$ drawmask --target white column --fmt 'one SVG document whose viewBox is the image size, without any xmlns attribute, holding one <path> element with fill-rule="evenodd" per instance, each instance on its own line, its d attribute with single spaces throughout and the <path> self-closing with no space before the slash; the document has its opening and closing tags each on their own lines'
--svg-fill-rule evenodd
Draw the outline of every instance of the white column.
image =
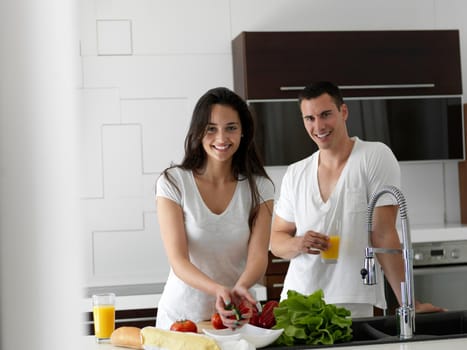
<svg viewBox="0 0 467 350">
<path fill-rule="evenodd" d="M 1 0 L 0 5 L 0 283 L 0 349 L 78 349 L 80 337 L 81 258 L 82 254 L 79 225 L 79 204 L 77 190 L 77 103 L 79 59 L 78 16 L 75 0 Z"/>
</svg>

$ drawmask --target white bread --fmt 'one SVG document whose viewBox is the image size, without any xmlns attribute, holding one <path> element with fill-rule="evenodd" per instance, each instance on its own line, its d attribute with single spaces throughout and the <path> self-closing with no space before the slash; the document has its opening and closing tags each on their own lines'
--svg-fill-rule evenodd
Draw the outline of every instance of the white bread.
<svg viewBox="0 0 467 350">
<path fill-rule="evenodd" d="M 111 344 L 118 346 L 130 348 L 135 349 L 143 349 L 143 345 L 142 341 L 141 330 L 140 328 L 134 327 L 123 326 L 114 330 L 111 336 Z"/>
<path fill-rule="evenodd" d="M 201 334 L 186 332 L 179 332 L 159 329 L 154 327 L 145 327 L 141 330 L 142 340 L 144 345 L 148 345 L 170 350 L 220 350 L 219 346 L 214 339 Z"/>
</svg>

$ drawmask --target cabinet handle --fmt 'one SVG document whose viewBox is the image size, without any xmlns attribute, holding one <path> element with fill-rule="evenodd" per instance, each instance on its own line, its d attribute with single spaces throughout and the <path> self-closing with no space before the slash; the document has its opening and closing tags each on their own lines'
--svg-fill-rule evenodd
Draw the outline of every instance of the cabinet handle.
<svg viewBox="0 0 467 350">
<path fill-rule="evenodd" d="M 285 285 L 282 283 L 275 283 L 271 285 L 273 286 L 271 287 L 276 288 L 281 288 Z"/>
<path fill-rule="evenodd" d="M 282 263 L 289 262 L 289 260 L 277 258 L 273 258 L 272 260 L 271 258 L 271 263 Z"/>
<path fill-rule="evenodd" d="M 424 83 L 420 84 L 397 84 L 375 85 L 341 85 L 338 87 L 342 90 L 357 89 L 397 89 L 404 88 L 402 89 L 421 88 L 434 88 L 436 84 L 432 83 Z M 306 86 L 281 86 L 280 89 L 282 91 L 290 91 L 303 90 Z"/>
</svg>

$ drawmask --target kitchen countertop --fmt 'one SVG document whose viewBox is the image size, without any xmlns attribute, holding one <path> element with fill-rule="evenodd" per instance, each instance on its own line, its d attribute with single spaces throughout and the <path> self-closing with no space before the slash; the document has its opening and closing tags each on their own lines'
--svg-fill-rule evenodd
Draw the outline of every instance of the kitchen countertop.
<svg viewBox="0 0 467 350">
<path fill-rule="evenodd" d="M 467 338 L 458 338 L 456 339 L 422 341 L 402 342 L 394 343 L 373 345 L 343 346 L 331 346 L 310 347 L 310 349 L 322 349 L 324 348 L 329 349 L 356 350 L 364 348 L 366 350 L 437 350 L 443 348 L 448 348 L 451 350 L 465 350 L 467 347 Z M 113 346 L 110 344 L 96 344 L 94 336 L 82 336 L 81 350 L 121 350 L 125 348 Z M 264 348 L 265 349 L 274 349 L 274 347 Z M 293 350 L 293 347 L 289 348 Z"/>
<path fill-rule="evenodd" d="M 463 240 L 467 240 L 467 225 L 451 225 L 429 226 L 410 225 L 411 240 L 413 244 L 420 243 L 429 242 L 452 241 Z M 400 235 L 402 230 L 398 230 Z"/>
</svg>

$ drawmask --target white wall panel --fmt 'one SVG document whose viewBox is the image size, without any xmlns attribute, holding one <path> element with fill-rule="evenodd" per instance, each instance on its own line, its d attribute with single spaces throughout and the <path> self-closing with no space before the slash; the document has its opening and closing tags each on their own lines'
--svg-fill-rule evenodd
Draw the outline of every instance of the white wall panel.
<svg viewBox="0 0 467 350">
<path fill-rule="evenodd" d="M 165 97 L 167 98 L 187 96 L 186 83 L 188 61 L 185 57 L 179 56 L 119 56 L 105 57 L 101 56 L 97 57 L 83 57 L 84 85 L 87 88 L 98 88 L 119 87 L 121 98 L 142 98 Z"/>
<path fill-rule="evenodd" d="M 407 201 L 409 221 L 411 225 L 443 225 L 445 216 L 444 172 L 442 163 L 438 162 L 433 163 L 402 163 L 401 168 L 402 184 L 401 189 Z"/>
<path fill-rule="evenodd" d="M 125 19 L 119 19 L 111 20 L 113 19 L 100 20 L 98 19 L 96 24 L 97 34 L 97 49 L 98 55 L 130 55 L 133 53 L 132 36 L 132 25 L 131 20 Z"/>
<path fill-rule="evenodd" d="M 165 282 L 169 271 L 169 267 L 158 229 L 154 214 L 148 214 L 144 216 L 144 227 L 142 230 L 100 231 L 93 232 L 93 244 L 94 278 L 106 280 L 112 283 L 128 284 L 135 283 L 144 283 Z"/>
<path fill-rule="evenodd" d="M 116 284 L 117 282 L 102 275 L 97 278 L 94 274 L 95 269 L 99 270 L 100 266 L 95 266 L 94 236 L 93 232 L 98 231 L 102 232 L 119 231 L 143 231 L 145 226 L 143 213 L 144 213 L 143 203 L 141 198 L 125 198 L 123 199 L 86 199 L 81 201 L 82 209 L 81 208 L 83 222 L 82 226 L 83 238 L 83 244 L 85 248 L 84 261 L 84 268 L 86 285 L 99 285 L 104 282 L 110 284 Z M 116 264 L 115 269 L 126 265 L 127 255 L 121 256 L 118 264 Z M 113 254 L 112 246 L 103 255 Z M 105 262 L 106 257 L 102 257 Z M 118 240 L 118 238 L 113 239 Z"/>
<path fill-rule="evenodd" d="M 143 173 L 153 173 L 162 171 L 172 163 L 180 163 L 183 157 L 184 151 L 184 140 L 190 121 L 190 112 L 187 108 L 187 99 L 178 98 L 174 99 L 148 99 L 122 100 L 122 121 L 125 123 L 136 123 L 142 126 L 142 145 Z"/>
<path fill-rule="evenodd" d="M 461 221 L 460 208 L 459 178 L 458 167 L 458 162 L 445 162 L 444 165 L 445 194 L 446 204 L 446 223 L 451 224 L 459 223 Z"/>
<path fill-rule="evenodd" d="M 143 208 L 144 212 L 155 212 L 156 208 L 155 199 L 155 186 L 159 173 L 156 173 L 152 174 L 148 174 L 143 176 L 144 195 L 143 202 Z"/>
<path fill-rule="evenodd" d="M 170 1 L 142 0 L 127 1 L 123 0 L 96 0 L 96 14 L 97 18 L 117 19 L 122 18 L 130 18 L 133 24 L 134 54 L 141 55 L 199 53 L 223 53 L 230 52 L 230 16 L 228 0 L 174 0 Z"/>
<path fill-rule="evenodd" d="M 142 158 L 141 160 L 142 145 L 141 124 L 123 124 L 119 125 L 103 125 L 103 160 L 104 182 L 104 195 L 105 199 L 112 199 L 139 198 L 143 195 L 142 172 Z"/>
<path fill-rule="evenodd" d="M 82 112 L 79 119 L 80 131 L 80 196 L 84 198 L 103 198 L 103 184 L 102 143 L 102 124 L 116 123 L 120 122 L 120 102 L 118 93 L 118 89 L 85 89 L 80 91 L 82 92 Z"/>
<path fill-rule="evenodd" d="M 186 79 L 184 82 L 188 87 L 189 94 L 196 102 L 200 96 L 210 89 L 215 87 L 222 86 L 233 89 L 233 71 L 231 54 L 209 55 L 201 55 L 187 56 L 185 63 L 189 69 L 187 72 Z M 194 103 L 190 110 L 190 116 L 191 114 L 191 110 L 194 106 Z"/>
<path fill-rule="evenodd" d="M 296 0 L 292 1 L 286 0 L 236 0 L 231 2 L 232 35 L 236 36 L 242 31 L 252 31 L 329 30 L 366 30 L 389 29 L 422 29 L 433 28 L 435 22 L 434 1 L 418 0 L 407 1 L 403 0 L 388 1 L 378 0 L 354 0 L 350 1 L 332 0 Z"/>
<path fill-rule="evenodd" d="M 96 21 L 95 0 L 79 0 L 80 20 L 80 50 L 82 56 L 91 55 L 96 55 L 97 53 Z"/>
<path fill-rule="evenodd" d="M 141 197 L 137 198 L 103 199 L 87 199 L 82 201 L 83 207 L 83 218 L 86 222 L 84 227 L 88 235 L 93 231 L 97 230 L 99 231 L 132 230 L 141 229 L 143 226 L 143 202 Z"/>
<path fill-rule="evenodd" d="M 167 2 L 162 7 L 160 2 L 149 2 L 147 7 L 141 8 L 134 18 L 134 32 L 135 54 L 154 54 L 213 53 L 223 53 L 230 52 L 230 33 L 229 0 L 201 0 L 195 1 L 179 0 Z"/>
<path fill-rule="evenodd" d="M 218 55 L 194 55 L 172 56 L 137 56 L 83 57 L 83 68 L 88 74 L 84 75 L 84 87 L 89 88 L 98 88 L 119 87 L 121 98 L 126 99 L 149 98 L 183 98 L 187 96 L 195 96 L 196 99 L 208 89 L 217 86 L 233 87 L 232 66 L 231 54 L 220 54 Z"/>
</svg>

